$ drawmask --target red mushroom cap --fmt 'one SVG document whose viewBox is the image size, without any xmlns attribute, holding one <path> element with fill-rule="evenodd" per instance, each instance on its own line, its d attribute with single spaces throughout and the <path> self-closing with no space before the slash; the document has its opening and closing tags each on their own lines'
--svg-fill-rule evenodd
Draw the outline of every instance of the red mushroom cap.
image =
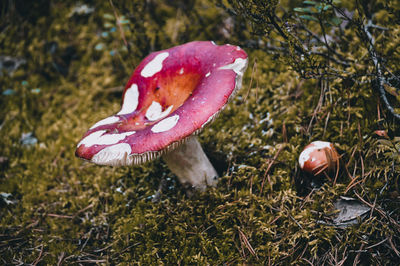
<svg viewBox="0 0 400 266">
<path fill-rule="evenodd" d="M 98 122 L 89 129 L 77 146 L 76 155 L 84 159 L 103 165 L 125 165 L 141 163 L 155 157 L 170 148 L 174 148 L 192 134 L 196 133 L 212 120 L 226 105 L 236 90 L 241 87 L 242 77 L 247 65 L 247 54 L 241 48 L 227 44 L 220 46 L 208 41 L 195 41 L 165 50 L 152 53 L 143 60 L 134 71 L 124 90 L 121 110 L 116 114 Z"/>
</svg>

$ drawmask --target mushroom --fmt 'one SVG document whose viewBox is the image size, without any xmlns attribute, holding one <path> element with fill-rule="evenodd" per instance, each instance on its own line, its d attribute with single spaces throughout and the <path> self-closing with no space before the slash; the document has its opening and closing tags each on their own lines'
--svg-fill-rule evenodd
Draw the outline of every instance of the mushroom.
<svg viewBox="0 0 400 266">
<path fill-rule="evenodd" d="M 386 130 L 375 130 L 374 133 L 379 136 L 387 139 L 391 139 L 390 138 Z"/>
<path fill-rule="evenodd" d="M 307 145 L 301 153 L 299 157 L 299 162 L 301 169 L 305 172 L 310 174 L 314 176 L 318 176 L 323 173 L 326 174 L 336 171 L 339 161 L 339 155 L 334 147 L 332 143 L 323 141 L 315 141 Z"/>
<path fill-rule="evenodd" d="M 241 86 L 243 74 L 247 66 L 247 54 L 240 47 L 227 44 L 219 46 L 213 42 L 205 41 L 195 41 L 165 50 L 152 53 L 143 60 L 134 71 L 124 90 L 121 110 L 117 113 L 98 122 L 89 129 L 77 145 L 76 156 L 97 164 L 116 166 L 139 164 L 158 157 L 162 155 L 169 168 L 179 179 L 181 183 L 203 191 L 208 186 L 215 186 L 217 182 L 217 173 L 202 149 L 200 144 L 195 136 L 208 124 L 212 122 Z"/>
</svg>

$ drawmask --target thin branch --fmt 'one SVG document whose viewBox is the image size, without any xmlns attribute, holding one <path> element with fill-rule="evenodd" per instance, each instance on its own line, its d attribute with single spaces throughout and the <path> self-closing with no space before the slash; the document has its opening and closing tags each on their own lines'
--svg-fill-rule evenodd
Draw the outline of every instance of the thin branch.
<svg viewBox="0 0 400 266">
<path fill-rule="evenodd" d="M 365 36 L 368 40 L 369 43 L 368 48 L 369 53 L 375 67 L 377 79 L 376 78 L 377 84 L 377 88 L 381 98 L 386 108 L 392 116 L 396 119 L 400 121 L 400 114 L 396 113 L 396 112 L 391 104 L 389 103 L 384 86 L 385 82 L 385 77 L 384 79 L 381 63 L 381 58 L 378 56 L 374 46 L 375 41 L 372 35 L 369 30 L 370 26 L 371 26 L 373 21 L 369 20 L 367 25 L 362 25 L 361 28 L 363 31 Z"/>
</svg>

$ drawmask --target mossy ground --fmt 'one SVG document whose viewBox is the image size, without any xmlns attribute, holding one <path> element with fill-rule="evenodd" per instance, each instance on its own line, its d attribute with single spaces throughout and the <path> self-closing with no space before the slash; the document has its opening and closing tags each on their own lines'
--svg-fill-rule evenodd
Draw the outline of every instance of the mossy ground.
<svg viewBox="0 0 400 266">
<path fill-rule="evenodd" d="M 113 264 L 124 263 L 152 265 L 167 264 L 334 264 L 344 263 L 389 264 L 400 259 L 399 198 L 399 126 L 387 117 L 370 85 L 347 84 L 339 80 L 331 83 L 301 79 L 274 54 L 251 47 L 250 32 L 237 32 L 231 29 L 246 22 L 231 17 L 211 1 L 87 1 L 88 6 L 96 8 L 87 14 L 72 13 L 77 1 L 10 1 L 1 15 L 0 54 L 21 58 L 27 61 L 12 74 L 4 73 L 0 78 L 0 125 L 0 192 L 6 193 L 0 199 L 0 260 L 2 264 L 58 264 L 84 263 Z M 137 64 L 151 51 L 163 49 L 193 40 L 215 40 L 218 44 L 229 43 L 239 45 L 247 51 L 250 59 L 242 90 L 212 125 L 198 135 L 205 150 L 221 175 L 218 187 L 189 196 L 160 159 L 139 166 L 115 168 L 97 166 L 77 159 L 74 155 L 76 144 L 89 127 L 97 121 L 118 111 L 123 87 Z M 313 140 L 330 140 L 340 150 L 342 166 L 337 181 L 327 180 L 319 189 L 313 189 L 299 170 L 297 159 L 303 147 Z M 353 226 L 341 228 L 330 225 L 335 213 L 333 203 L 341 196 L 352 197 L 373 207 L 366 217 Z M 33 132 L 37 144 L 21 145 L 22 133 Z M 391 140 L 380 140 L 372 133 L 378 129 L 391 130 Z M 153 200 L 161 184 L 162 190 L 157 201 Z M 386 123 L 378 123 L 380 118 L 388 118 Z"/>
</svg>

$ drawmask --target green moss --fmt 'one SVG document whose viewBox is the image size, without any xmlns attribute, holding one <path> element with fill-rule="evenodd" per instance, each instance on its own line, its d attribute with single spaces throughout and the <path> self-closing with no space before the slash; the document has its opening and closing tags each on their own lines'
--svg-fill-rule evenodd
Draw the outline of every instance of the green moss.
<svg viewBox="0 0 400 266">
<path fill-rule="evenodd" d="M 1 54 L 24 58 L 27 62 L 11 75 L 4 73 L 0 80 L 0 90 L 13 89 L 14 95 L 0 95 L 0 157 L 7 158 L 0 162 L 0 192 L 10 193 L 13 203 L 8 204 L 0 197 L 0 250 L 2 263 L 39 263 L 52 265 L 57 263 L 140 264 L 308 264 L 335 264 L 342 260 L 349 264 L 357 260 L 367 264 L 386 264 L 398 257 L 393 247 L 400 244 L 398 223 L 399 214 L 399 125 L 388 119 L 382 124 L 383 111 L 378 115 L 379 98 L 372 92 L 368 83 L 352 84 L 338 78 L 326 84 L 314 79 L 302 80 L 288 61 L 275 53 L 253 45 L 256 40 L 249 22 L 239 17 L 233 19 L 233 28 L 228 35 L 221 32 L 230 14 L 210 1 L 139 1 L 115 1 L 113 9 L 109 1 L 91 2 L 96 11 L 86 15 L 70 15 L 76 1 L 51 1 L 46 10 L 25 14 L 20 5 L 6 8 L 0 27 Z M 192 40 L 214 40 L 220 44 L 228 42 L 244 47 L 250 59 L 242 90 L 212 125 L 204 130 L 199 137 L 207 154 L 222 176 L 217 187 L 188 197 L 184 189 L 160 159 L 140 166 L 115 168 L 96 166 L 74 158 L 75 145 L 89 126 L 119 109 L 123 86 L 136 65 L 151 51 L 166 48 Z M 314 191 L 299 169 L 297 159 L 303 147 L 311 141 L 319 139 L 333 141 L 340 152 L 342 164 L 336 186 L 331 179 Z M 359 197 L 375 206 L 375 210 L 356 225 L 343 229 L 330 225 L 335 213 L 333 204 L 341 196 Z M 390 55 L 388 66 L 398 65 L 399 55 L 397 50 L 400 40 L 384 34 L 378 42 L 381 50 Z M 33 132 L 38 144 L 26 147 L 20 143 L 22 133 Z M 388 17 L 397 14 L 383 9 L 376 18 L 385 26 L 392 27 Z M 391 132 L 391 140 L 378 140 L 373 132 L 377 129 L 385 129 Z M 367 52 L 364 48 L 347 50 L 349 57 L 358 58 Z M 359 40 L 355 33 L 349 30 L 344 34 L 356 44 Z M 161 182 L 164 186 L 158 200 L 153 200 Z M 115 14 L 124 20 L 121 33 Z M 324 102 L 318 106 L 321 90 L 324 95 Z M 286 4 L 292 8 L 295 4 L 290 1 Z M 368 248 L 368 252 L 357 252 Z"/>
</svg>

